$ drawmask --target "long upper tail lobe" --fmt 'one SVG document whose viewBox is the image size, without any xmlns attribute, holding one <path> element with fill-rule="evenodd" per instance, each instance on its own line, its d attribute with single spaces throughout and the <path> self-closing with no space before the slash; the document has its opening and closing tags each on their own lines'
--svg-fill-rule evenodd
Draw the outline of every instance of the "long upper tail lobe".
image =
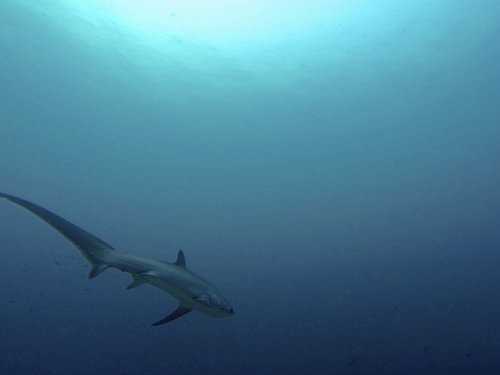
<svg viewBox="0 0 500 375">
<path fill-rule="evenodd" d="M 89 262 L 93 266 L 88 276 L 90 279 L 96 276 L 109 267 L 105 260 L 110 253 L 115 251 L 112 247 L 103 241 L 75 225 L 69 222 L 57 215 L 37 205 L 17 197 L 2 193 L 0 193 L 0 197 L 5 198 L 21 206 L 34 214 L 46 222 L 77 247 L 80 252 Z"/>
</svg>

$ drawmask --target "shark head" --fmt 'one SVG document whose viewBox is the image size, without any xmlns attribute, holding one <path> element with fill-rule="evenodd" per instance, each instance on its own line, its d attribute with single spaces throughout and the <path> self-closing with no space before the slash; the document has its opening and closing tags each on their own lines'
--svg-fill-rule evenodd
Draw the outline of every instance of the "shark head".
<svg viewBox="0 0 500 375">
<path fill-rule="evenodd" d="M 222 318 L 234 315 L 234 310 L 226 299 L 216 291 L 212 290 L 205 291 L 205 293 L 193 298 L 198 304 L 198 310 L 203 313 L 209 316 L 214 317 Z"/>
</svg>

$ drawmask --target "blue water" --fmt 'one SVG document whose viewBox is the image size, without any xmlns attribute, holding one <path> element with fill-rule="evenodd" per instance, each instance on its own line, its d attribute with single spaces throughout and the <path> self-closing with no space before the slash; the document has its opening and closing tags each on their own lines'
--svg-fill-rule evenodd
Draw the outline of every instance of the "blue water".
<svg viewBox="0 0 500 375">
<path fill-rule="evenodd" d="M 233 305 L 236 316 L 214 320 L 195 311 L 165 326 L 150 327 L 178 306 L 175 299 L 148 285 L 126 291 L 130 276 L 111 269 L 89 282 L 87 261 L 66 241 L 32 214 L 6 201 L 0 200 L 0 374 L 500 374 L 500 42 L 500 4 L 495 0 L 414 2 L 367 0 L 337 2 L 340 8 L 328 7 L 316 25 L 280 25 L 281 29 L 246 30 L 244 35 L 144 30 L 115 17 L 98 6 L 85 11 L 58 1 L 3 0 L 0 5 L 0 190 L 38 203 L 108 242 L 119 251 L 174 261 L 178 250 L 183 248 L 189 268 L 214 284 Z"/>
</svg>

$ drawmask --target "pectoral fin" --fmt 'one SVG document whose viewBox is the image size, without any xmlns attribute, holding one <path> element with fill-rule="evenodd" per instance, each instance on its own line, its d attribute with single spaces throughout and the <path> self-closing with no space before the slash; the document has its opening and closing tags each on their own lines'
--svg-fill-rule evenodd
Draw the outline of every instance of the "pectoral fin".
<svg viewBox="0 0 500 375">
<path fill-rule="evenodd" d="M 179 305 L 179 307 L 174 311 L 163 319 L 152 324 L 152 326 L 156 326 L 165 324 L 178 318 L 192 311 L 192 309 Z"/>
</svg>

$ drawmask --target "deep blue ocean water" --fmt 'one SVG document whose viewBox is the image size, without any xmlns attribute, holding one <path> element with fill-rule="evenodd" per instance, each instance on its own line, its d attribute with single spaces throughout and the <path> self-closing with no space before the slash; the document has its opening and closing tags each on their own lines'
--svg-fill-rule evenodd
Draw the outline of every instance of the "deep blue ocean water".
<svg viewBox="0 0 500 375">
<path fill-rule="evenodd" d="M 195 311 L 162 327 L 149 326 L 177 307 L 177 300 L 148 285 L 126 291 L 130 276 L 111 269 L 89 282 L 87 262 L 69 243 L 36 217 L 5 200 L 0 200 L 0 374 L 500 374 L 500 95 L 500 3 L 494 0 L 413 2 L 372 0 L 277 4 L 263 12 L 250 13 L 241 28 L 222 14 L 207 25 L 191 21 L 190 11 L 169 3 L 159 25 L 118 13 L 115 1 L 53 0 L 5 0 L 0 2 L 0 190 L 35 202 L 102 238 L 119 251 L 174 261 L 179 248 L 186 253 L 187 267 L 216 285 L 237 312 L 232 318 L 212 319 Z M 200 2 L 197 12 L 211 11 L 211 3 Z"/>
</svg>

